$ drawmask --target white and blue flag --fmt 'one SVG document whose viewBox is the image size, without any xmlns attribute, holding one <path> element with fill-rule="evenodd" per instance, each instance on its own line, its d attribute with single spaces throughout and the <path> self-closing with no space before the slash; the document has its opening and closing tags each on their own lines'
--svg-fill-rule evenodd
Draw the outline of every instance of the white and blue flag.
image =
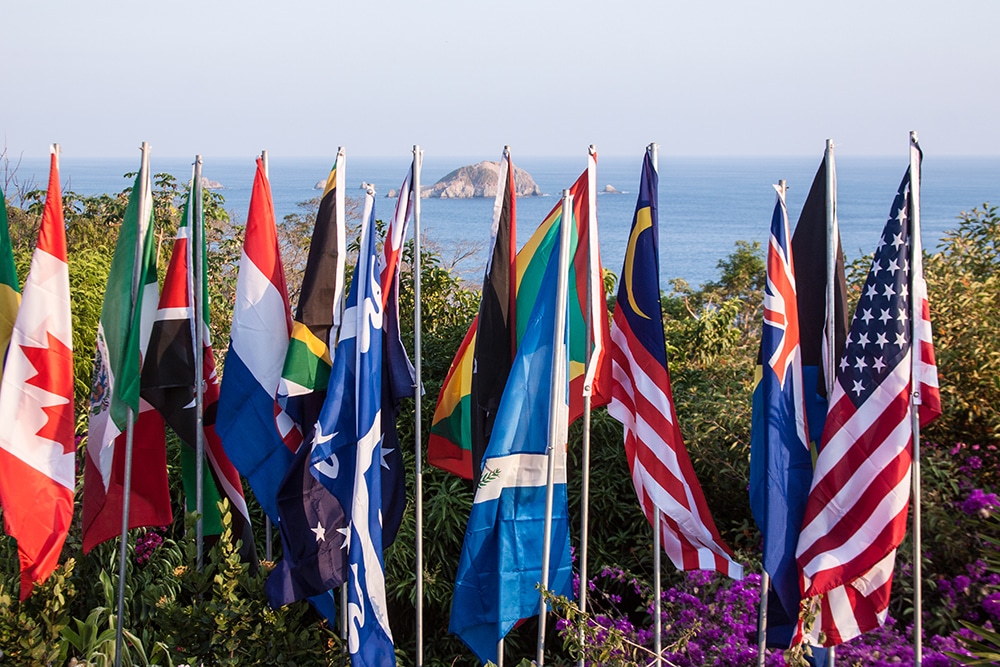
<svg viewBox="0 0 1000 667">
<path fill-rule="evenodd" d="M 340 502 L 348 519 L 347 526 L 320 526 L 324 531 L 332 529 L 346 536 L 347 564 L 349 643 L 352 666 L 363 667 L 395 665 L 394 648 L 387 613 L 383 552 L 382 507 L 383 440 L 382 435 L 382 334 L 384 313 L 375 240 L 374 193 L 370 191 L 366 196 L 359 256 L 347 302 L 325 402 L 317 424 L 310 459 L 312 471 Z"/>
<path fill-rule="evenodd" d="M 572 574 L 566 484 L 566 433 L 568 425 L 568 384 L 553 386 L 553 364 L 568 362 L 566 345 L 554 345 L 555 337 L 559 247 L 556 243 L 522 342 L 517 351 L 499 407 L 471 512 L 459 564 L 448 630 L 461 638 L 483 662 L 497 662 L 497 644 L 520 619 L 538 615 L 540 597 L 536 585 L 542 582 L 542 571 L 551 401 L 557 401 L 558 434 L 555 449 L 554 495 L 548 581 L 548 589 L 558 595 L 571 596 Z"/>
</svg>

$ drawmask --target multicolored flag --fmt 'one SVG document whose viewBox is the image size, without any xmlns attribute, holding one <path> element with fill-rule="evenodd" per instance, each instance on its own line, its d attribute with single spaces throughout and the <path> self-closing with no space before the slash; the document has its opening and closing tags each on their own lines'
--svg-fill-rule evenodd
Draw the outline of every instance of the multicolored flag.
<svg viewBox="0 0 1000 667">
<path fill-rule="evenodd" d="M 337 461 L 311 462 L 317 444 L 314 438 L 307 446 L 299 449 L 280 487 L 278 503 L 284 558 L 278 562 L 267 583 L 267 592 L 272 605 L 276 607 L 307 597 L 320 595 L 347 581 L 346 537 L 351 519 L 354 478 L 344 452 Z M 380 308 L 384 308 L 382 319 L 381 406 L 382 454 L 381 536 L 384 548 L 392 543 L 400 526 L 405 506 L 405 473 L 395 423 L 399 400 L 414 393 L 413 371 L 401 340 L 398 317 L 398 289 L 402 244 L 415 195 L 411 170 L 404 181 L 379 259 L 377 280 Z M 334 358 L 331 391 L 322 413 L 327 419 L 346 418 L 353 405 L 345 378 L 353 372 L 348 365 L 354 363 L 350 348 L 338 346 Z M 350 333 L 351 346 L 357 334 Z"/>
<path fill-rule="evenodd" d="M 292 327 L 284 270 L 280 257 L 273 202 L 262 158 L 258 158 L 238 275 L 230 344 L 220 391 L 216 429 L 228 457 L 249 483 L 262 508 L 273 521 L 277 522 L 277 496 L 278 488 L 293 459 L 296 446 L 301 442 L 298 428 L 276 400 Z M 293 431 L 298 437 L 288 438 Z"/>
<path fill-rule="evenodd" d="M 324 401 L 332 360 L 331 351 L 336 346 L 343 308 L 343 302 L 346 244 L 345 173 L 345 150 L 341 148 L 328 178 L 318 211 L 289 344 L 279 384 L 279 401 L 300 429 L 302 437 L 308 442 Z M 296 441 L 292 447 L 293 451 L 299 447 Z"/>
<path fill-rule="evenodd" d="M 314 475 L 323 479 L 347 513 L 347 525 L 325 525 L 319 522 L 314 530 L 316 540 L 332 539 L 334 532 L 347 536 L 348 640 L 352 664 L 365 667 L 396 665 L 392 636 L 388 621 L 384 572 L 382 514 L 384 452 L 382 438 L 382 365 L 383 311 L 375 239 L 374 194 L 370 189 L 366 195 L 359 256 L 349 294 L 326 401 L 317 423 L 309 463 Z"/>
<path fill-rule="evenodd" d="M 206 259 L 202 219 L 195 215 L 195 203 L 201 195 L 201 184 L 194 178 L 176 236 L 148 346 L 148 354 L 142 368 L 141 395 L 156 408 L 186 446 L 181 451 L 184 488 L 188 511 L 196 511 L 197 484 L 201 482 L 203 490 L 203 531 L 205 535 L 219 535 L 222 531 L 221 517 L 217 504 L 222 497 L 228 498 L 232 513 L 234 539 L 242 541 L 240 552 L 243 560 L 255 565 L 257 561 L 249 517 L 239 474 L 227 457 L 215 428 L 219 390 L 219 385 L 210 338 Z M 203 425 L 204 451 L 212 476 L 197 480 L 196 456 L 197 428 L 195 371 L 198 360 L 203 366 Z M 195 355 L 196 328 L 199 320 L 196 316 L 194 268 L 200 265 L 203 278 L 200 302 L 203 308 L 201 323 L 203 346 L 201 355 Z"/>
<path fill-rule="evenodd" d="M 940 402 L 925 285 L 922 274 L 919 235 L 912 233 L 911 172 L 907 170 L 893 203 L 854 316 L 840 362 L 796 553 L 802 576 L 802 592 L 816 619 L 811 627 L 801 627 L 797 639 L 831 647 L 882 625 L 887 613 L 896 550 L 904 537 L 909 503 L 912 448 L 911 392 L 920 396 L 919 421 L 924 426 L 940 414 Z M 911 340 L 911 316 L 917 312 L 917 344 Z M 911 299 L 918 299 L 921 307 L 914 309 Z"/>
<path fill-rule="evenodd" d="M 626 253 L 611 329 L 612 395 L 608 413 L 624 425 L 625 448 L 632 477 L 640 505 L 652 526 L 658 509 L 663 549 L 676 567 L 681 570 L 712 569 L 736 579 L 742 578 L 742 567 L 733 560 L 732 552 L 722 540 L 712 518 L 682 439 L 671 389 L 660 305 L 657 196 L 658 176 L 648 150 L 644 160 L 637 204 Z"/>
<path fill-rule="evenodd" d="M 490 250 L 483 282 L 480 306 L 476 321 L 476 334 L 470 390 L 471 444 L 472 479 L 478 483 L 482 469 L 482 462 L 517 346 L 515 317 L 516 313 L 516 192 L 514 182 L 514 169 L 511 161 L 509 148 L 505 148 L 500 163 L 497 192 L 495 200 Z"/>
<path fill-rule="evenodd" d="M 17 541 L 21 573 L 20 600 L 30 596 L 36 583 L 43 583 L 55 569 L 72 520 L 75 477 L 74 391 L 69 281 L 64 221 L 58 171 L 58 146 L 52 146 L 48 187 L 38 238 L 11 337 L 0 390 L 0 474 L 0 497 L 6 533 Z"/>
<path fill-rule="evenodd" d="M 555 345 L 559 273 L 559 244 L 545 248 L 549 261 L 530 317 L 524 318 L 526 332 L 517 351 L 498 410 L 469 519 L 459 563 L 448 630 L 461 638 L 482 662 L 497 662 L 497 644 L 520 619 L 538 615 L 540 604 L 536 585 L 542 582 L 543 550 L 549 458 L 548 448 L 553 446 L 554 468 L 550 558 L 548 565 L 548 589 L 559 595 L 572 596 L 572 575 L 566 483 L 566 441 L 568 425 L 567 374 L 562 372 L 563 384 L 554 383 L 554 368 L 568 365 L 566 345 Z M 550 443 L 550 428 L 554 426 L 556 440 Z M 577 304 L 569 301 L 569 311 Z"/>
<path fill-rule="evenodd" d="M 2 378 L 2 361 L 6 355 L 21 297 L 20 291 L 9 233 L 9 227 L 5 200 L 2 189 L 0 189 L 0 378 Z"/>
<path fill-rule="evenodd" d="M 820 441 L 827 412 L 827 363 L 831 326 L 834 343 L 834 356 L 842 350 L 847 331 L 846 286 L 843 255 L 835 222 L 835 175 L 831 174 L 834 221 L 832 239 L 835 249 L 832 285 L 828 285 L 827 161 L 824 157 L 813 181 L 791 240 L 791 256 L 796 258 L 794 271 L 801 381 L 810 449 L 804 452 L 790 421 L 798 418 L 798 408 L 790 394 L 792 383 L 781 389 L 772 370 L 767 374 L 768 382 L 764 383 L 763 358 L 770 359 L 775 348 L 774 334 L 781 329 L 768 328 L 768 344 L 762 347 L 753 399 L 753 418 L 751 438 L 751 507 L 765 538 L 765 568 L 770 577 L 767 601 L 767 645 L 779 648 L 789 648 L 797 628 L 800 603 L 799 577 L 794 552 L 811 481 L 814 453 Z M 791 443 L 782 439 L 781 434 L 786 432 Z M 774 457 L 769 455 L 770 446 L 776 448 Z M 768 443 L 767 432 L 775 439 Z M 787 338 L 790 327 L 786 326 L 784 331 Z M 829 154 L 830 170 L 834 162 Z"/>
<path fill-rule="evenodd" d="M 599 255 L 596 210 L 596 153 L 588 157 L 588 167 L 569 190 L 573 200 L 573 217 L 569 295 L 570 359 L 570 419 L 574 420 L 583 414 L 584 391 L 592 392 L 592 408 L 606 405 L 610 399 L 610 360 L 606 353 L 609 334 L 603 276 Z M 440 392 L 432 423 L 428 447 L 428 462 L 438 468 L 472 479 L 471 388 L 476 333 L 479 325 L 478 318 L 472 324 L 453 361 Z M 523 339 L 529 317 L 540 289 L 551 249 L 558 244 L 558 229 L 562 215 L 561 204 L 557 204 L 518 253 L 516 259 L 517 276 L 515 321 L 518 341 Z"/>
<path fill-rule="evenodd" d="M 140 398 L 140 373 L 157 309 L 158 291 L 151 180 L 145 152 L 123 219 L 109 273 L 97 336 L 91 396 L 83 491 L 83 549 L 86 554 L 97 545 L 121 534 L 125 476 L 130 474 L 129 528 L 167 525 L 172 522 L 163 419 L 150 404 Z M 133 430 L 133 465 L 130 473 L 125 468 L 129 421 Z"/>
</svg>

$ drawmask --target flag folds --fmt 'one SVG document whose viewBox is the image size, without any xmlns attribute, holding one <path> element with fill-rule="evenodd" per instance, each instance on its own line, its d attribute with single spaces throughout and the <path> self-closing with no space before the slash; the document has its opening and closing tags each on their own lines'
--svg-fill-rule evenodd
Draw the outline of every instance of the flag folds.
<svg viewBox="0 0 1000 667">
<path fill-rule="evenodd" d="M 662 546 L 678 570 L 709 569 L 739 579 L 743 568 L 733 560 L 732 552 L 723 542 L 709 512 L 702 489 L 695 475 L 680 433 L 670 383 L 661 313 L 659 282 L 657 193 L 658 177 L 651 156 L 648 151 L 644 159 L 638 200 L 629 238 L 613 319 L 611 335 L 612 381 L 609 414 L 624 425 L 626 455 L 640 505 L 651 525 L 659 509 Z"/>
<path fill-rule="evenodd" d="M 761 349 L 761 378 L 755 390 L 751 454 L 750 499 L 754 518 L 763 535 L 764 547 L 764 569 L 770 577 L 768 596 L 768 636 L 772 642 L 788 647 L 798 617 L 799 601 L 798 575 L 794 553 L 812 475 L 812 460 L 806 415 L 795 264 L 783 188 L 777 187 L 777 196 L 771 222 L 766 265 L 766 282 L 763 307 L 764 316 Z"/>
<path fill-rule="evenodd" d="M 571 595 L 572 573 L 566 488 L 566 435 L 568 424 L 567 384 L 554 385 L 554 367 L 567 364 L 567 347 L 554 345 L 557 319 L 558 243 L 546 249 L 549 260 L 530 317 L 525 317 L 526 332 L 517 351 L 499 407 L 466 531 L 451 608 L 449 631 L 459 636 L 483 662 L 497 660 L 497 644 L 520 619 L 536 615 L 539 610 L 539 593 L 535 586 L 542 581 L 543 550 L 549 446 L 554 447 L 554 493 L 548 575 L 549 589 L 559 595 Z M 551 424 L 553 401 L 558 407 L 555 425 Z M 556 428 L 556 440 L 550 443 L 550 428 Z"/>
<path fill-rule="evenodd" d="M 337 533 L 346 534 L 347 540 L 349 647 L 353 665 L 396 665 L 387 613 L 383 554 L 382 507 L 384 454 L 382 438 L 382 367 L 383 309 L 375 240 L 374 193 L 370 189 L 366 197 L 359 256 L 347 301 L 327 397 L 317 423 L 309 460 L 314 475 L 322 475 L 336 498 L 349 515 L 347 525 L 318 525 L 314 531 L 317 542 Z"/>
<path fill-rule="evenodd" d="M 309 438 L 324 400 L 332 362 L 331 350 L 336 346 L 343 308 L 343 299 L 346 245 L 345 174 L 345 150 L 341 148 L 328 178 L 319 206 L 289 343 L 279 385 L 279 398 L 285 410 L 300 429 L 299 437 Z M 292 450 L 298 449 L 298 442 L 293 442 Z"/>
<path fill-rule="evenodd" d="M 574 420 L 582 415 L 584 391 L 591 392 L 593 408 L 606 405 L 610 399 L 610 360 L 604 352 L 607 348 L 609 334 L 605 295 L 597 236 L 596 197 L 596 153 L 588 157 L 588 167 L 569 190 L 573 198 L 569 294 L 570 418 Z M 441 389 L 432 422 L 428 445 L 428 462 L 436 467 L 470 479 L 475 477 L 472 468 L 472 443 L 471 390 L 476 336 L 481 325 L 477 317 L 458 350 Z M 516 255 L 516 307 L 514 316 L 518 341 L 522 341 L 541 286 L 552 248 L 558 246 L 558 232 L 562 214 L 561 204 L 557 204 Z"/>
<path fill-rule="evenodd" d="M 291 462 L 301 437 L 288 438 L 299 429 L 276 401 L 292 327 L 284 271 L 279 252 L 274 210 L 270 187 L 262 159 L 258 158 L 238 275 L 230 344 L 219 396 L 217 430 L 226 453 L 236 468 L 248 481 L 261 506 L 272 520 L 277 522 L 277 496 L 278 488 Z"/>
<path fill-rule="evenodd" d="M 314 438 L 296 454 L 278 493 L 278 512 L 284 555 L 267 582 L 267 592 L 272 605 L 277 607 L 305 597 L 320 595 L 346 581 L 348 570 L 345 555 L 354 479 L 346 470 L 353 470 L 339 459 L 336 467 L 325 462 L 313 463 L 312 458 L 317 445 Z M 376 285 L 383 314 L 380 354 L 381 424 L 382 433 L 381 516 L 383 548 L 392 544 L 401 523 L 406 502 L 405 473 L 395 423 L 399 400 L 414 393 L 414 374 L 401 339 L 398 316 L 398 294 L 402 246 L 415 195 L 411 169 L 404 181 L 377 265 Z M 355 359 L 339 345 L 333 361 L 331 392 L 323 406 L 326 423 L 340 414 L 346 419 L 354 403 L 345 383 Z M 322 527 L 323 539 L 317 537 L 318 527 Z M 357 334 L 351 332 L 348 337 L 353 341 Z"/>
<path fill-rule="evenodd" d="M 904 537 L 909 500 L 912 453 L 911 389 L 918 389 L 923 402 L 918 411 L 921 424 L 930 423 L 941 411 L 917 234 L 912 229 L 911 173 L 908 169 L 897 191 L 854 316 L 838 369 L 796 553 L 805 597 L 823 596 L 813 602 L 817 622 L 801 629 L 802 639 L 830 647 L 881 625 L 886 618 L 896 550 Z M 917 345 L 911 340 L 912 313 L 917 312 Z M 913 309 L 911 299 L 918 299 L 921 307 Z"/>
<path fill-rule="evenodd" d="M 110 269 L 96 340 L 84 477 L 83 514 L 83 547 L 86 554 L 96 545 L 121 534 L 125 476 L 130 474 L 129 527 L 169 525 L 172 519 L 167 471 L 165 435 L 162 417 L 145 401 L 140 399 L 140 372 L 157 309 L 158 291 L 151 183 L 147 158 L 144 154 L 124 215 Z M 129 420 L 132 420 L 132 471 L 125 470 Z"/>
<path fill-rule="evenodd" d="M 0 390 L 0 497 L 6 533 L 17 541 L 21 573 L 20 600 L 29 597 L 36 583 L 44 582 L 55 569 L 72 520 L 75 477 L 74 390 L 69 282 L 64 221 L 59 181 L 57 146 L 52 147 L 47 193 L 38 238 L 13 329 Z"/>
<path fill-rule="evenodd" d="M 835 175 L 828 179 L 826 156 L 817 171 L 791 239 L 791 256 L 796 257 L 794 275 L 801 382 L 808 435 L 807 452 L 803 454 L 797 429 L 790 426 L 799 419 L 799 408 L 792 394 L 794 383 L 778 386 L 773 368 L 764 383 L 763 360 L 771 358 L 776 348 L 775 335 L 780 329 L 768 324 L 767 346 L 762 345 L 758 369 L 758 382 L 754 392 L 751 443 L 751 508 L 765 538 L 765 568 L 771 578 L 767 601 L 767 641 L 770 646 L 788 648 L 797 629 L 800 601 L 798 571 L 794 554 L 812 476 L 814 453 L 820 441 L 827 412 L 827 359 L 832 335 L 834 357 L 842 351 L 847 330 L 844 260 L 836 224 Z M 834 247 L 833 284 L 828 286 L 828 234 Z M 828 180 L 833 187 L 830 198 L 834 200 L 832 230 L 828 230 Z M 833 159 L 829 154 L 829 169 L 833 171 Z M 777 289 L 779 282 L 767 287 Z"/>
<path fill-rule="evenodd" d="M 491 235 L 491 245 L 483 281 L 480 307 L 478 312 L 470 394 L 472 476 L 475 481 L 479 480 L 484 455 L 517 346 L 515 321 L 516 303 L 515 269 L 516 245 L 516 196 L 513 166 L 511 162 L 509 149 L 505 148 L 501 159 Z"/>
<path fill-rule="evenodd" d="M 234 539 L 242 540 L 240 554 L 245 561 L 255 565 L 257 561 L 250 523 L 239 474 L 227 457 L 215 428 L 219 389 L 210 337 L 203 229 L 203 220 L 196 214 L 195 202 L 202 196 L 200 183 L 193 181 L 175 240 L 148 346 L 148 354 L 142 369 L 141 396 L 156 408 L 186 446 L 181 451 L 184 487 L 188 511 L 195 511 L 196 485 L 203 484 L 203 526 L 205 535 L 219 535 L 223 530 L 217 503 L 223 497 L 227 498 L 232 511 Z M 202 428 L 207 462 L 212 478 L 196 479 L 197 408 L 196 401 L 196 365 L 202 364 L 203 417 Z M 197 317 L 196 303 L 202 304 L 202 351 L 195 353 Z M 196 266 L 201 272 L 202 292 L 199 299 L 195 298 L 196 282 L 194 278 Z"/>
</svg>

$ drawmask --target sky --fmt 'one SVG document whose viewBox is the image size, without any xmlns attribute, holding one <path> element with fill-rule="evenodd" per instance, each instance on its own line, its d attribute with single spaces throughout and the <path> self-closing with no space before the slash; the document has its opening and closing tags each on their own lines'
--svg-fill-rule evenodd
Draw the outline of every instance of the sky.
<svg viewBox="0 0 1000 667">
<path fill-rule="evenodd" d="M 345 1 L 341 0 L 171 0 L 165 3 L 124 0 L 5 2 L 0 30 L 1 149 L 11 156 L 43 157 L 53 141 L 74 158 L 133 156 L 144 140 L 158 156 L 251 157 L 264 148 L 277 157 L 330 157 L 343 144 L 355 157 L 407 155 L 416 143 L 427 153 L 445 156 L 496 155 L 505 143 L 522 156 L 576 156 L 595 143 L 603 156 L 636 155 L 655 140 L 662 156 L 788 156 L 821 154 L 826 138 L 834 138 L 840 155 L 905 155 L 909 130 L 918 130 L 923 150 L 941 155 L 1000 156 L 1000 88 L 997 84 L 1000 44 L 993 34 L 1000 20 L 998 0 L 835 0 L 678 2 L 674 0 L 504 0 Z"/>
</svg>

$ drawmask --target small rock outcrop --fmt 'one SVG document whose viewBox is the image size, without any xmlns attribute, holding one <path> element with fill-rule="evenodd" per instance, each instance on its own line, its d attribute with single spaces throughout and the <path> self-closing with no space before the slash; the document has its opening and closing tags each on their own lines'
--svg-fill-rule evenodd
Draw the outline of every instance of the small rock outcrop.
<svg viewBox="0 0 1000 667">
<path fill-rule="evenodd" d="M 454 199 L 484 197 L 490 198 L 496 196 L 500 167 L 499 162 L 484 161 L 477 164 L 464 166 L 449 173 L 431 186 L 426 186 L 421 189 L 421 198 L 437 198 Z M 543 194 L 529 173 L 515 166 L 514 180 L 517 197 L 538 196 Z"/>
<path fill-rule="evenodd" d="M 225 188 L 220 182 L 210 180 L 205 177 L 201 177 L 201 185 L 203 189 L 214 190 L 220 190 Z"/>
<path fill-rule="evenodd" d="M 604 187 L 603 192 L 609 194 L 620 194 L 620 191 L 616 189 L 612 184 L 608 184 Z"/>
</svg>

